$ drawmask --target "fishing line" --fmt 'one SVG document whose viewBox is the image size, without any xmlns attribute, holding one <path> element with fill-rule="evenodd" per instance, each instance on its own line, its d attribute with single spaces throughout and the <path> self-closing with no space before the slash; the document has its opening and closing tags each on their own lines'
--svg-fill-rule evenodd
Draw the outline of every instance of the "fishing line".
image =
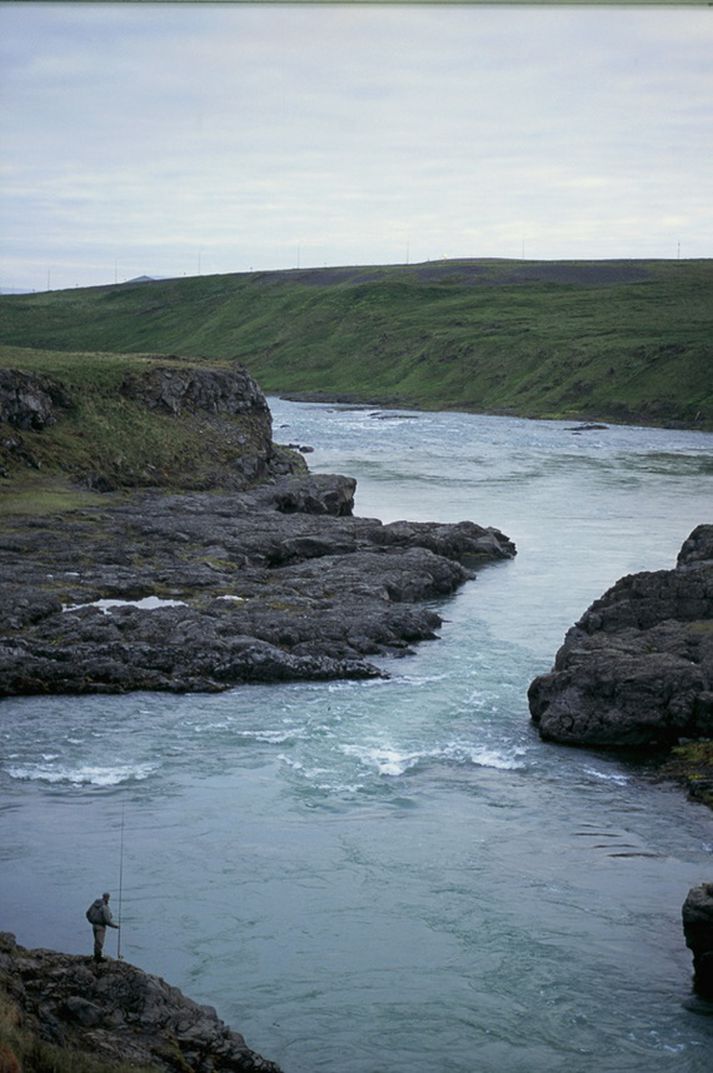
<svg viewBox="0 0 713 1073">
<path fill-rule="evenodd" d="M 117 959 L 122 961 L 121 949 L 122 927 L 123 922 L 122 911 L 123 875 L 124 841 L 125 811 L 125 801 L 122 805 L 122 810 L 120 840 L 120 855 L 119 878 L 119 910 L 118 914 L 119 918 L 119 928 L 117 934 Z"/>
</svg>

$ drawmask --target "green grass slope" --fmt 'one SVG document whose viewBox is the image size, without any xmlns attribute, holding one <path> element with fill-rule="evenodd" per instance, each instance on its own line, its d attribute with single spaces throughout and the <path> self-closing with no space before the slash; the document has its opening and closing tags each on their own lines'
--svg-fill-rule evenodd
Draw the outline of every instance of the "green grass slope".
<svg viewBox="0 0 713 1073">
<path fill-rule="evenodd" d="M 49 349 L 179 353 L 194 358 L 238 358 L 266 391 L 317 394 L 430 408 L 451 408 L 546 417 L 565 416 L 713 428 L 713 261 L 530 262 L 493 260 L 436 262 L 410 266 L 314 269 L 190 278 L 0 298 L 0 340 L 11 344 Z"/>
<path fill-rule="evenodd" d="M 0 497 L 3 511 L 33 513 L 78 507 L 96 501 L 97 493 L 138 487 L 195 488 L 231 487 L 235 484 L 236 458 L 260 450 L 263 419 L 249 415 L 213 415 L 206 412 L 173 414 L 149 409 L 142 401 L 125 396 L 120 387 L 127 375 L 145 374 L 153 368 L 170 366 L 184 370 L 196 364 L 187 359 L 99 352 L 71 352 L 0 346 L 0 368 L 16 370 L 59 381 L 72 402 L 68 408 L 56 408 L 55 421 L 41 429 L 17 429 L 0 421 Z M 212 368 L 228 368 L 228 362 L 210 362 Z M 293 454 L 276 447 L 277 453 Z"/>
</svg>

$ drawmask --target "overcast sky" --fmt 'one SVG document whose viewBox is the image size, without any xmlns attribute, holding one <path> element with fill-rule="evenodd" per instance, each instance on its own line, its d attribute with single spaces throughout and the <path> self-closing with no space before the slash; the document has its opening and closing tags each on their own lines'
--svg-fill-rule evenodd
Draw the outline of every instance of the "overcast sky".
<svg viewBox="0 0 713 1073">
<path fill-rule="evenodd" d="M 713 11 L 706 8 L 545 8 L 180 5 L 42 4 L 0 4 L 0 288 L 47 288 L 68 287 L 121 280 L 141 274 L 164 276 L 306 266 L 399 262 L 454 257 L 566 258 L 677 257 L 713 256 Z"/>
</svg>

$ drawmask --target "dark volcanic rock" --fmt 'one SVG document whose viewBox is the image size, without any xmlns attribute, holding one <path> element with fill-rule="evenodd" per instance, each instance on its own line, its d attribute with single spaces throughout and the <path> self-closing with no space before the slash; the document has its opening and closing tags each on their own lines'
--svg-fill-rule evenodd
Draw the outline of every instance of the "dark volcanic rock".
<svg viewBox="0 0 713 1073">
<path fill-rule="evenodd" d="M 713 883 L 705 883 L 690 890 L 682 909 L 683 926 L 686 944 L 693 952 L 694 974 L 694 987 L 701 996 L 713 1002 Z"/>
<path fill-rule="evenodd" d="M 230 370 L 205 368 L 155 365 L 142 374 L 134 372 L 127 373 L 121 385 L 121 393 L 127 397 L 143 402 L 148 408 L 176 415 L 185 411 L 193 413 L 200 411 L 211 413 L 240 414 L 256 413 L 269 414 L 269 410 L 265 397 L 255 381 L 240 364 L 235 363 Z"/>
<path fill-rule="evenodd" d="M 399 522 L 391 524 L 351 516 L 355 482 L 342 476 L 287 476 L 248 492 L 225 494 L 144 495 L 116 507 L 77 511 L 57 519 L 13 520 L 0 531 L 0 585 L 6 610 L 0 630 L 0 695 L 28 693 L 115 692 L 136 689 L 169 690 L 220 690 L 242 682 L 377 676 L 384 673 L 364 657 L 405 654 L 414 642 L 434 637 L 442 619 L 423 603 L 449 595 L 472 576 L 471 568 L 513 556 L 516 549 L 500 532 L 467 522 L 450 525 Z M 118 607 L 96 602 L 123 601 Z"/>
<path fill-rule="evenodd" d="M 224 1024 L 212 1007 L 199 1005 L 160 978 L 144 972 L 126 962 L 109 960 L 95 965 L 92 960 L 48 950 L 30 950 L 18 946 L 10 933 L 0 933 L 0 984 L 19 1013 L 21 1031 L 28 1036 L 61 1047 L 64 1052 L 89 1052 L 101 1060 L 147 1066 L 172 1073 L 178 1070 L 191 1073 L 280 1073 L 278 1066 L 250 1050 L 243 1037 Z"/>
<path fill-rule="evenodd" d="M 529 689 L 530 710 L 542 737 L 564 743 L 599 747 L 669 745 L 683 738 L 705 738 L 713 736 L 713 525 L 700 525 L 683 545 L 676 569 L 642 573 L 624 577 L 590 607 L 579 622 L 569 631 L 557 655 L 553 671 L 534 680 Z"/>
<path fill-rule="evenodd" d="M 55 422 L 57 409 L 68 409 L 71 405 L 71 400 L 64 386 L 54 379 L 12 369 L 0 369 L 0 421 L 5 421 L 14 428 L 25 430 L 41 430 L 46 426 Z"/>
</svg>

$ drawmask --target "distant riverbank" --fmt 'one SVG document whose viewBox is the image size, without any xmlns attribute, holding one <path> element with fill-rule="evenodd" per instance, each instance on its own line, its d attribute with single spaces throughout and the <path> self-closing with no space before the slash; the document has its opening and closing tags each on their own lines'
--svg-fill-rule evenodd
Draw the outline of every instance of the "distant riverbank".
<svg viewBox="0 0 713 1073">
<path fill-rule="evenodd" d="M 1 341 L 10 345 L 57 350 L 179 354 L 195 360 L 235 359 L 241 360 L 266 391 L 304 398 L 341 399 L 403 407 L 705 429 L 713 429 L 713 366 L 712 261 L 640 261 L 538 262 L 495 260 L 461 260 L 397 266 L 360 266 L 158 280 L 0 298 Z"/>
</svg>

